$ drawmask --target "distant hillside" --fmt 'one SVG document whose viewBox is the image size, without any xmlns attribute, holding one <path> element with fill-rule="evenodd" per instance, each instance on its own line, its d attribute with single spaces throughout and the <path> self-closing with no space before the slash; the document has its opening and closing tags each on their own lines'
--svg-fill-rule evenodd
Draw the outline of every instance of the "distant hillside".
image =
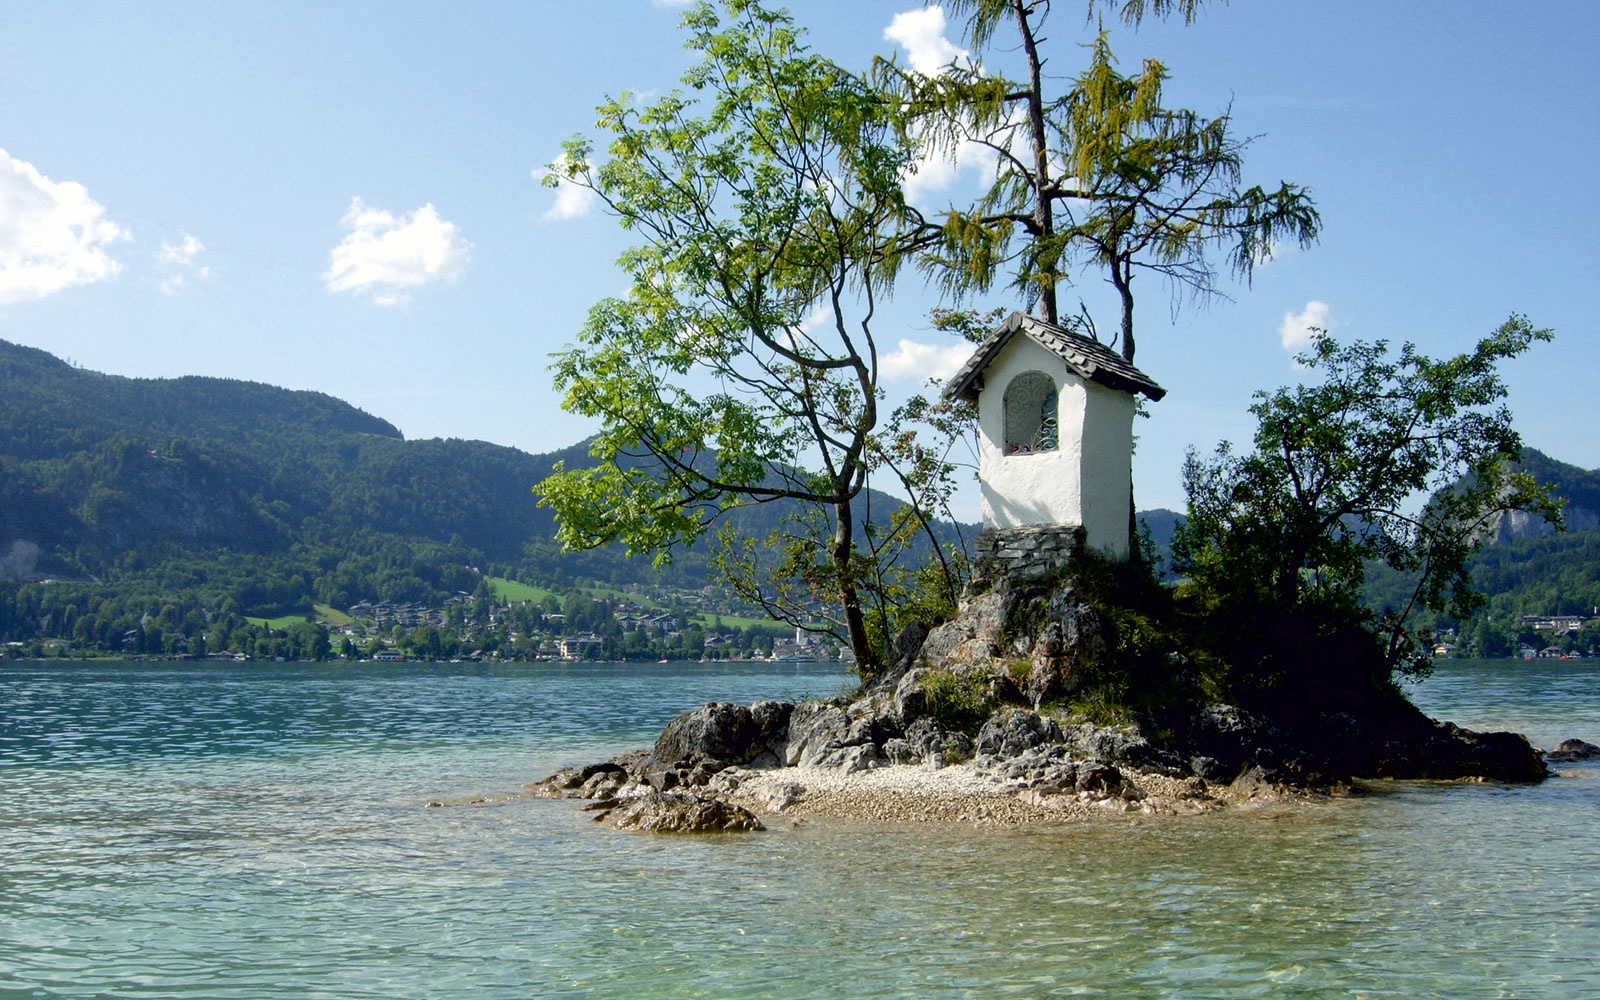
<svg viewBox="0 0 1600 1000">
<path fill-rule="evenodd" d="M 35 573 L 97 577 L 177 551 L 217 550 L 283 557 L 349 538 L 425 541 L 486 560 L 518 560 L 526 543 L 550 537 L 551 518 L 537 507 L 529 487 L 548 472 L 552 461 L 479 441 L 406 441 L 393 425 L 326 395 L 215 378 L 131 379 L 77 370 L 42 352 L 0 341 L 0 556 L 19 542 L 38 547 Z"/>
<path fill-rule="evenodd" d="M 1564 502 L 1563 513 L 1566 530 L 1560 533 L 1542 519 L 1520 514 L 1506 515 L 1495 540 L 1474 558 L 1471 566 L 1474 583 L 1490 596 L 1489 610 L 1507 621 L 1525 615 L 1593 615 L 1600 606 L 1600 470 L 1586 470 L 1551 458 L 1535 450 L 1526 449 L 1521 466 L 1542 481 L 1555 485 L 1555 495 Z"/>
<path fill-rule="evenodd" d="M 583 443 L 541 456 L 473 440 L 406 440 L 392 424 L 327 395 L 216 378 L 132 379 L 79 370 L 42 351 L 0 341 L 0 584 L 52 578 L 82 585 L 66 602 L 117 606 L 127 613 L 170 605 L 256 615 L 299 613 L 318 603 L 344 608 L 360 600 L 434 600 L 475 586 L 481 569 L 560 589 L 579 579 L 614 585 L 662 583 L 690 590 L 711 582 L 703 554 L 686 552 L 663 574 L 614 548 L 566 553 L 553 541 L 555 523 L 530 490 L 560 461 L 578 467 L 589 460 Z M 1585 471 L 1529 449 L 1523 464 L 1567 499 L 1565 534 L 1520 515 L 1506 518 L 1492 546 L 1475 559 L 1472 573 L 1498 615 L 1588 613 L 1600 604 L 1600 471 Z M 1163 556 L 1181 515 L 1167 509 L 1139 514 Z M 0 636 L 10 615 L 36 620 L 49 612 L 37 593 L 9 604 L 0 588 Z M 741 531 L 764 537 L 783 513 L 769 504 L 736 515 Z M 1406 589 L 1402 579 L 1375 571 L 1368 598 L 1379 606 Z M 869 500 L 878 515 L 896 502 L 880 494 Z"/>
<path fill-rule="evenodd" d="M 611 584 L 646 582 L 697 588 L 708 582 L 704 555 L 684 553 L 663 574 L 614 547 L 590 552 L 564 553 L 554 541 L 555 522 L 530 490 L 560 462 L 579 467 L 589 461 L 584 443 L 541 456 L 473 440 L 406 440 L 393 425 L 324 394 L 215 378 L 131 379 L 76 369 L 42 351 L 0 341 L 0 580 L 55 578 L 97 583 L 158 602 L 183 598 L 208 608 L 227 604 L 246 614 L 280 614 L 321 603 L 343 608 L 359 600 L 434 600 L 474 584 L 469 565 L 557 587 L 579 578 Z M 742 531 L 763 536 L 776 526 L 783 510 L 771 505 L 744 510 L 734 518 Z M 879 513 L 897 504 L 879 493 L 870 500 Z"/>
<path fill-rule="evenodd" d="M 1467 563 L 1473 585 L 1488 598 L 1487 608 L 1467 624 L 1444 618 L 1435 624 L 1442 629 L 1461 627 L 1469 652 L 1504 656 L 1516 649 L 1522 615 L 1593 615 L 1600 604 L 1600 470 L 1590 471 L 1552 459 L 1535 449 L 1525 449 L 1522 467 L 1554 486 L 1556 495 L 1565 501 L 1566 532 L 1558 532 L 1543 519 L 1517 513 L 1504 516 L 1490 542 Z M 1400 606 L 1413 589 L 1407 578 L 1377 564 L 1370 567 L 1365 596 L 1369 605 L 1376 608 Z M 1539 637 L 1528 634 L 1523 641 L 1536 642 Z"/>
</svg>

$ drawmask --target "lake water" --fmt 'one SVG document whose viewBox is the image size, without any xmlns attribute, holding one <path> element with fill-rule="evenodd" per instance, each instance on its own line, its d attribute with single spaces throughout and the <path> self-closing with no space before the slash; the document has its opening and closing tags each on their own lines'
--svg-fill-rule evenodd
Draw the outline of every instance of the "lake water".
<svg viewBox="0 0 1600 1000">
<path fill-rule="evenodd" d="M 666 666 L 68 665 L 9 662 L 0 671 L 0 997 L 1048 997 L 1600 997 L 1600 765 L 1572 765 L 1539 787 L 1387 783 L 1368 794 L 1304 810 L 1101 823 L 1044 832 L 802 829 L 739 837 L 651 837 L 598 828 L 573 802 L 519 799 L 460 805 L 475 796 L 508 793 L 557 767 L 647 743 L 672 715 L 706 701 L 836 694 L 846 679 L 819 665 Z M 1445 663 L 1414 695 L 1432 713 L 1468 726 L 1519 728 L 1545 747 L 1571 735 L 1600 743 L 1600 664 L 1547 662 Z"/>
</svg>

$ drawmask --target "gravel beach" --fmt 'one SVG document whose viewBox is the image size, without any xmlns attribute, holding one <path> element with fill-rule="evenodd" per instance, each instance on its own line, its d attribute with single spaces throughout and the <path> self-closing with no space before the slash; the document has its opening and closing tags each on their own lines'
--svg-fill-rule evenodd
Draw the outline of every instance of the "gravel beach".
<svg viewBox="0 0 1600 1000">
<path fill-rule="evenodd" d="M 791 767 L 771 770 L 731 769 L 719 777 L 726 786 L 725 798 L 755 813 L 773 829 L 819 818 L 899 824 L 947 823 L 999 827 L 1057 824 L 1128 815 L 1186 815 L 1212 811 L 1247 802 L 1279 801 L 1271 789 L 1209 788 L 1197 778 L 1174 778 L 1152 773 L 1127 773 L 1128 789 L 1121 793 L 1085 793 L 1045 794 L 1002 781 L 965 764 L 934 769 L 923 765 L 893 765 L 848 773 L 835 768 Z"/>
</svg>

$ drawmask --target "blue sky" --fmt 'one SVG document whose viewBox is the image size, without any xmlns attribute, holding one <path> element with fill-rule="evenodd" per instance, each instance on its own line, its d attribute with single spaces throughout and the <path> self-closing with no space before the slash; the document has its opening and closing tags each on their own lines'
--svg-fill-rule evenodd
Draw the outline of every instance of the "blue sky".
<svg viewBox="0 0 1600 1000">
<path fill-rule="evenodd" d="M 625 288 L 612 263 L 626 241 L 612 219 L 541 186 L 537 175 L 607 94 L 670 90 L 687 64 L 675 6 L 643 0 L 435 5 L 393 3 L 7 3 L 0 14 L 0 338 L 45 349 L 89 369 L 130 376 L 214 375 L 330 392 L 394 423 L 409 437 L 477 438 L 539 452 L 569 445 L 594 429 L 560 411 L 546 368 L 549 355 L 572 339 L 591 303 Z M 1250 392 L 1297 379 L 1284 336 L 1315 320 L 1343 338 L 1413 340 L 1432 355 L 1460 352 L 1517 310 L 1557 336 L 1507 368 L 1512 407 L 1528 444 L 1587 468 L 1600 467 L 1600 358 L 1589 304 L 1600 281 L 1594 226 L 1600 207 L 1600 3 L 1235 2 L 1209 5 L 1197 24 L 1115 28 L 1111 43 L 1128 71 L 1149 55 L 1169 66 L 1168 103 L 1214 114 L 1230 105 L 1239 132 L 1259 137 L 1246 155 L 1246 181 L 1309 185 L 1325 218 L 1321 244 L 1274 259 L 1226 301 L 1172 311 L 1158 285 L 1141 289 L 1139 365 L 1170 391 L 1137 428 L 1136 491 L 1141 506 L 1183 507 L 1178 471 L 1185 449 L 1250 437 Z M 939 13 L 909 0 L 792 3 L 815 48 L 853 68 L 880 52 L 906 59 L 938 48 Z M 936 298 L 903 279 L 884 340 L 899 362 L 895 391 L 910 391 L 950 354 L 924 318 Z M 1061 1 L 1050 24 L 1047 71 L 1065 79 L 1082 65 L 1079 5 Z M 929 208 L 971 193 L 973 172 L 918 192 Z M 1093 284 L 1078 292 L 1096 312 L 1110 307 Z M 1001 294 L 977 304 L 1015 306 Z"/>
</svg>

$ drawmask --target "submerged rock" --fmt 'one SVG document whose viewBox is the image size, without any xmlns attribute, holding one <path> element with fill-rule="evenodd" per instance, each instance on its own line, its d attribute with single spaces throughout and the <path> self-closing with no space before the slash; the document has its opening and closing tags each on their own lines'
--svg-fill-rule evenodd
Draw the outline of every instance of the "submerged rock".
<svg viewBox="0 0 1600 1000">
<path fill-rule="evenodd" d="M 1568 739 L 1563 741 L 1553 750 L 1544 754 L 1547 760 L 1557 763 L 1566 763 L 1587 760 L 1600 759 L 1600 747 L 1580 739 Z"/>
<path fill-rule="evenodd" d="M 721 799 L 676 791 L 650 792 L 641 796 L 602 804 L 596 819 L 618 829 L 662 833 L 750 832 L 766 829 L 757 817 L 747 809 Z"/>
</svg>

